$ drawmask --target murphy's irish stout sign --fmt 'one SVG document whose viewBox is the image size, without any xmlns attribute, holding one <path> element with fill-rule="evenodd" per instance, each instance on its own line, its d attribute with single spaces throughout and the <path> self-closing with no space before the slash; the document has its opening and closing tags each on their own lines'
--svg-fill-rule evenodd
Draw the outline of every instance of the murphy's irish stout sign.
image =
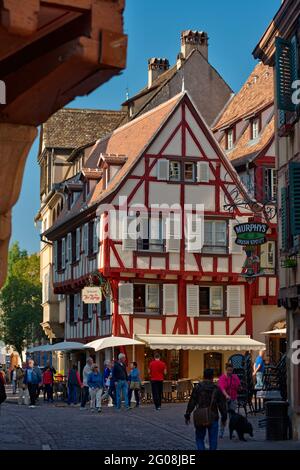
<svg viewBox="0 0 300 470">
<path fill-rule="evenodd" d="M 236 225 L 234 228 L 237 237 L 235 241 L 236 244 L 244 246 L 255 246 L 263 244 L 266 242 L 266 235 L 268 228 L 268 224 L 262 223 L 252 222 L 254 223 L 244 223 Z"/>
</svg>

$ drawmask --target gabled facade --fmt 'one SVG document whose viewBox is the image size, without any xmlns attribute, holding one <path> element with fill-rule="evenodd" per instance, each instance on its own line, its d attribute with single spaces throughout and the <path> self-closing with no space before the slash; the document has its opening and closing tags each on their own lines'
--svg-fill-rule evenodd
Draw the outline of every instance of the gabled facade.
<svg viewBox="0 0 300 470">
<path fill-rule="evenodd" d="M 61 296 L 60 308 L 65 314 L 65 339 L 87 342 L 98 337 L 110 335 L 140 337 L 145 341 L 145 347 L 127 348 L 126 353 L 129 359 L 134 355 L 140 364 L 147 364 L 149 347 L 155 347 L 155 338 L 185 338 L 199 335 L 209 338 L 223 339 L 225 345 L 218 354 L 203 346 L 204 351 L 168 347 L 163 352 L 170 368 L 170 377 L 197 377 L 204 366 L 215 363 L 215 373 L 219 373 L 229 355 L 230 338 L 236 337 L 236 350 L 243 349 L 239 342 L 240 335 L 253 335 L 252 301 L 255 284 L 249 284 L 243 275 L 245 253 L 235 242 L 234 227 L 237 223 L 255 219 L 252 212 L 247 208 L 224 209 L 226 201 L 232 203 L 232 189 L 236 191 L 240 198 L 246 198 L 247 192 L 233 167 L 215 139 L 187 93 L 181 93 L 170 100 L 121 127 L 95 144 L 85 165 L 98 173 L 98 181 L 88 195 L 77 182 L 85 179 L 84 171 L 69 185 L 77 195 L 70 206 L 66 204 L 55 224 L 43 234 L 53 243 L 54 257 L 53 291 Z M 92 279 L 97 282 L 97 272 L 110 283 L 112 295 L 96 305 L 88 306 L 82 303 L 81 290 Z"/>
<path fill-rule="evenodd" d="M 247 189 L 248 194 L 251 199 L 265 205 L 266 209 L 270 214 L 274 215 L 268 223 L 269 227 L 267 242 L 257 249 L 257 254 L 260 259 L 260 268 L 266 275 L 258 278 L 253 294 L 253 329 L 254 339 L 265 340 L 271 362 L 277 362 L 286 350 L 285 335 L 267 334 L 265 338 L 261 333 L 272 331 L 274 325 L 280 321 L 284 323 L 285 319 L 285 310 L 276 306 L 279 286 L 278 271 L 278 259 L 276 255 L 278 246 L 277 219 L 277 179 L 275 150 L 273 69 L 261 63 L 258 63 L 239 92 L 232 98 L 213 126 L 214 134 Z"/>
</svg>

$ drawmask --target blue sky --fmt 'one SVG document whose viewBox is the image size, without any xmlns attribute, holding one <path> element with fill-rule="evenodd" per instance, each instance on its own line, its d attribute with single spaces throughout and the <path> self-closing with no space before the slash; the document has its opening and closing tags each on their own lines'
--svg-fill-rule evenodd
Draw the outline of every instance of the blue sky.
<svg viewBox="0 0 300 470">
<path fill-rule="evenodd" d="M 82 108 L 117 109 L 125 99 L 127 88 L 130 96 L 146 85 L 147 79 L 147 58 L 152 57 L 167 57 L 171 65 L 175 64 L 176 56 L 180 49 L 180 31 L 187 29 L 205 30 L 209 36 L 209 60 L 235 92 L 237 92 L 255 65 L 251 52 L 281 4 L 281 0 L 247 0 L 243 2 L 239 0 L 190 0 L 186 1 L 178 0 L 126 0 L 125 17 L 125 30 L 128 35 L 127 67 L 121 76 L 114 78 L 88 96 L 77 98 L 68 106 Z M 34 226 L 33 219 L 39 208 L 39 168 L 37 163 L 38 141 L 36 140 L 28 156 L 20 198 L 13 211 L 13 230 L 12 241 L 18 240 L 21 246 L 30 252 L 39 251 L 39 231 Z"/>
</svg>

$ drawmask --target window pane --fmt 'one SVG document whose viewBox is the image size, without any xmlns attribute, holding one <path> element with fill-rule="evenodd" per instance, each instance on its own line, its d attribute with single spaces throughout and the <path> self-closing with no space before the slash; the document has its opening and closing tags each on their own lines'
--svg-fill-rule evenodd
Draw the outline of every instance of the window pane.
<svg viewBox="0 0 300 470">
<path fill-rule="evenodd" d="M 208 221 L 205 221 L 204 228 L 204 241 L 205 245 L 212 245 L 213 237 L 213 223 Z"/>
<path fill-rule="evenodd" d="M 222 246 L 226 245 L 226 222 L 216 222 L 215 225 L 215 235 L 216 245 L 218 246 Z"/>
<path fill-rule="evenodd" d="M 150 313 L 154 313 L 159 311 L 159 285 L 157 284 L 147 284 L 146 287 L 147 294 L 146 295 L 146 311 Z"/>
<path fill-rule="evenodd" d="M 209 287 L 200 287 L 200 315 L 209 315 L 209 308 L 210 304 L 209 293 Z"/>
<path fill-rule="evenodd" d="M 177 181 L 180 180 L 180 162 L 170 161 L 169 169 L 170 172 L 169 179 L 175 181 L 173 180 Z"/>
<path fill-rule="evenodd" d="M 194 181 L 195 179 L 195 167 L 194 163 L 184 163 L 184 180 L 187 181 Z"/>
<path fill-rule="evenodd" d="M 145 310 L 145 285 L 141 284 L 135 284 L 134 287 L 134 310 L 137 312 L 144 312 Z"/>
<path fill-rule="evenodd" d="M 223 288 L 221 287 L 211 287 L 210 290 L 210 308 L 213 314 L 221 313 L 223 309 Z"/>
</svg>

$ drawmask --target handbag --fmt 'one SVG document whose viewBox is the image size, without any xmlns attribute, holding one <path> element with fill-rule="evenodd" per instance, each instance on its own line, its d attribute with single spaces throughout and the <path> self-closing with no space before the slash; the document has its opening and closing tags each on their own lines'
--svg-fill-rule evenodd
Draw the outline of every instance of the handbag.
<svg viewBox="0 0 300 470">
<path fill-rule="evenodd" d="M 140 382 L 138 382 L 134 381 L 136 382 L 131 382 L 130 385 L 130 389 L 133 390 L 139 390 L 140 388 Z"/>
<path fill-rule="evenodd" d="M 212 420 L 211 410 L 215 395 L 216 390 L 213 390 L 213 391 L 209 407 L 200 408 L 199 406 L 194 410 L 193 417 L 194 425 L 196 428 L 201 427 L 208 427 L 212 424 L 213 418 Z"/>
</svg>

